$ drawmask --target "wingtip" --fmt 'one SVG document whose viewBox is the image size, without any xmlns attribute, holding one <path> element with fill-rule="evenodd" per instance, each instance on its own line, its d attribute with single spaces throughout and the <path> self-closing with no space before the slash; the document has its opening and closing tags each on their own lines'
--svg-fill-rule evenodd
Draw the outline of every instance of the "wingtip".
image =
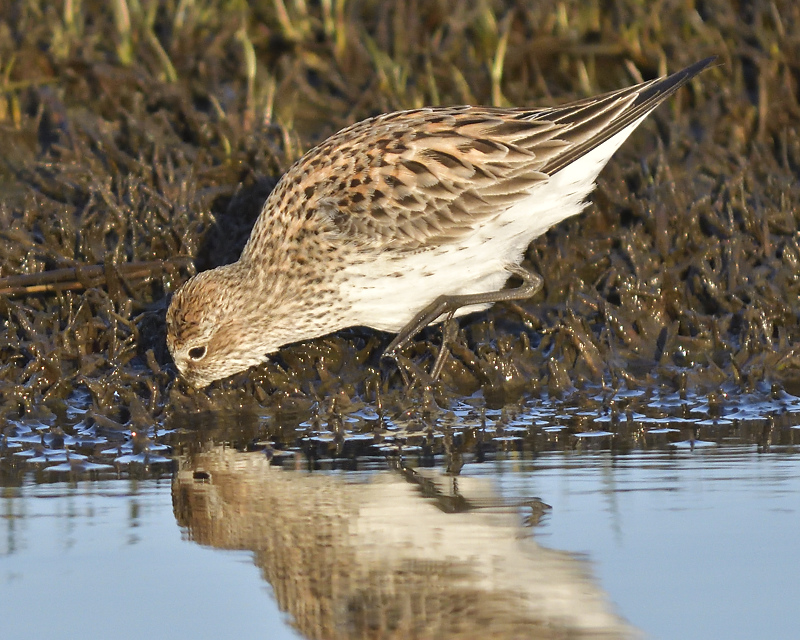
<svg viewBox="0 0 800 640">
<path fill-rule="evenodd" d="M 541 170 L 550 175 L 555 174 L 579 157 L 606 141 L 632 123 L 641 120 L 681 87 L 717 60 L 717 56 L 710 56 L 668 76 L 633 86 L 621 91 L 605 95 L 604 98 L 612 98 L 627 94 L 636 96 L 620 116 L 615 118 L 613 123 L 589 139 L 574 145 L 562 154 L 553 159 Z M 578 129 L 574 126 L 573 131 Z"/>
<path fill-rule="evenodd" d="M 637 106 L 651 105 L 653 109 L 664 100 L 693 78 L 710 66 L 713 62 L 717 60 L 717 55 L 708 57 L 663 78 L 646 84 L 644 89 L 640 92 L 636 102 Z"/>
<path fill-rule="evenodd" d="M 690 79 L 704 70 L 714 62 L 718 60 L 718 55 L 713 55 L 690 65 L 684 69 L 671 75 L 685 75 L 686 79 Z"/>
</svg>

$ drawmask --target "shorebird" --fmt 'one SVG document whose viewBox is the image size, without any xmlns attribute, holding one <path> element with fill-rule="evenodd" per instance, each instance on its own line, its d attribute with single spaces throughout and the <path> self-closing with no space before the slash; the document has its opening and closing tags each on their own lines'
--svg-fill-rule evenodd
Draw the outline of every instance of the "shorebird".
<svg viewBox="0 0 800 640">
<path fill-rule="evenodd" d="M 552 108 L 430 107 L 380 115 L 347 127 L 309 151 L 286 172 L 267 199 L 238 262 L 195 275 L 175 293 L 167 313 L 167 344 L 178 369 L 191 385 L 201 387 L 260 363 L 284 345 L 321 336 L 352 325 L 398 333 L 385 352 L 394 355 L 427 325 L 486 308 L 496 302 L 530 298 L 543 286 L 541 277 L 519 266 L 531 241 L 562 220 L 581 212 L 602 168 L 633 130 L 664 100 L 714 61 L 710 57 L 671 75 L 617 91 Z M 502 288 L 512 274 L 522 278 L 521 287 Z M 445 345 L 433 370 L 438 376 Z"/>
</svg>

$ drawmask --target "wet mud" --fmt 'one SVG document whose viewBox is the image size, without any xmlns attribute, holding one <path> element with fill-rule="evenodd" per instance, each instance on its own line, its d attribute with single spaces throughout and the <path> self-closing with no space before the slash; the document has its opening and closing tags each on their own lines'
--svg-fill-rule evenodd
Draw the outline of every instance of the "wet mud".
<svg viewBox="0 0 800 640">
<path fill-rule="evenodd" d="M 800 208 L 799 9 L 794 2 L 754 3 L 613 2 L 612 6 L 543 1 L 533 9 L 514 2 L 286 3 L 230 11 L 223 1 L 177 13 L 158 3 L 67 3 L 58 11 L 47 2 L 6 2 L 0 10 L 0 125 L 4 141 L 0 174 L 0 465 L 5 481 L 16 482 L 26 470 L 84 473 L 134 473 L 135 464 L 159 474 L 163 444 L 195 429 L 221 429 L 240 446 L 305 451 L 311 460 L 378 455 L 450 455 L 457 466 L 459 451 L 588 447 L 668 446 L 733 438 L 762 447 L 793 447 L 800 382 Z M 608 163 L 586 212 L 557 226 L 530 246 L 526 264 L 544 276 L 545 289 L 529 302 L 502 305 L 464 319 L 438 385 L 407 384 L 394 362 L 380 359 L 391 336 L 359 327 L 281 350 L 267 364 L 197 392 L 178 379 L 164 344 L 164 314 L 170 295 L 194 272 L 235 260 L 266 197 L 280 176 L 303 151 L 348 123 L 385 111 L 431 104 L 543 105 L 591 95 L 664 74 L 714 54 L 720 61 L 655 112 Z M 431 368 L 442 333 L 434 326 L 405 353 L 408 371 Z M 571 408 L 541 418 L 543 406 Z M 638 417 L 664 420 L 666 433 Z"/>
</svg>

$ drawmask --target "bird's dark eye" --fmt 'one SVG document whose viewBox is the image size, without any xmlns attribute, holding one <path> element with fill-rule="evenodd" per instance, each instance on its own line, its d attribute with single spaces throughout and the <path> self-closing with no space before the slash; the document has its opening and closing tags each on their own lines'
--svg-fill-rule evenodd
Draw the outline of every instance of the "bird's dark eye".
<svg viewBox="0 0 800 640">
<path fill-rule="evenodd" d="M 194 360 L 199 360 L 203 358 L 206 354 L 206 347 L 204 346 L 197 347 L 191 348 L 188 352 L 189 357 Z"/>
</svg>

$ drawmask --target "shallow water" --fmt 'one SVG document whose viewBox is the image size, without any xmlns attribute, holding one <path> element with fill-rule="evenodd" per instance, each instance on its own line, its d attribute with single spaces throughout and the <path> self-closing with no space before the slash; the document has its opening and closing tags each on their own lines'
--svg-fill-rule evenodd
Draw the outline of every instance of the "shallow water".
<svg viewBox="0 0 800 640">
<path fill-rule="evenodd" d="M 584 555 L 592 564 L 595 577 L 628 622 L 657 638 L 795 638 L 800 615 L 794 605 L 800 597 L 800 549 L 797 543 L 800 520 L 800 462 L 798 455 L 756 453 L 753 447 L 730 447 L 674 452 L 633 452 L 627 455 L 594 454 L 544 456 L 536 460 L 505 464 L 496 478 L 501 494 L 511 496 L 535 493 L 553 505 L 551 516 L 535 534 L 541 544 Z"/>
<path fill-rule="evenodd" d="M 548 637 L 553 630 L 579 637 L 627 637 L 639 630 L 655 638 L 796 638 L 799 599 L 800 458 L 791 447 L 764 454 L 746 445 L 634 450 L 624 454 L 603 450 L 544 453 L 535 457 L 500 453 L 481 463 L 467 457 L 459 476 L 444 475 L 440 466 L 416 467 L 411 459 L 393 469 L 384 461 L 363 462 L 360 471 L 309 472 L 271 465 L 263 452 L 242 452 L 214 444 L 201 453 L 179 458 L 174 479 L 85 481 L 37 484 L 31 479 L 2 491 L 0 545 L 0 613 L 6 638 L 97 637 L 135 638 L 298 637 L 292 623 L 307 637 L 476 637 Z"/>
<path fill-rule="evenodd" d="M 149 480 L 39 484 L 27 483 L 19 488 L 5 489 L 2 498 L 2 534 L 0 538 L 0 612 L 4 638 L 151 638 L 298 637 L 288 628 L 247 553 L 214 551 L 189 542 L 174 521 L 169 481 Z"/>
</svg>

